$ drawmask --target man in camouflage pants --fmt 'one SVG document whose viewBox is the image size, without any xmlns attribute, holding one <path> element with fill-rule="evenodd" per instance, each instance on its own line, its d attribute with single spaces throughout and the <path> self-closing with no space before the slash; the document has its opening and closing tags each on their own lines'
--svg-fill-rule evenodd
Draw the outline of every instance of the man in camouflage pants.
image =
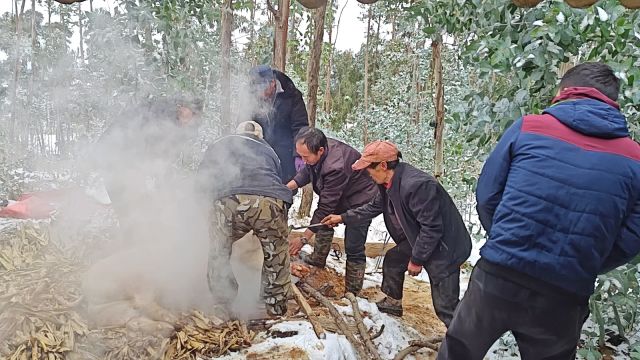
<svg viewBox="0 0 640 360">
<path fill-rule="evenodd" d="M 213 241 L 217 246 L 211 246 L 209 263 L 216 266 L 209 266 L 208 278 L 210 284 L 223 289 L 231 289 L 228 295 L 236 296 L 238 285 L 231 269 L 230 259 L 232 244 L 251 231 L 259 238 L 263 250 L 264 258 L 261 285 L 262 292 L 269 315 L 281 315 L 286 313 L 286 302 L 290 292 L 290 268 L 288 252 L 288 242 L 287 211 L 284 201 L 264 196 L 239 194 L 226 197 L 215 201 L 213 212 L 213 237 L 220 234 L 229 240 Z M 228 302 L 232 298 L 220 300 Z"/>
<path fill-rule="evenodd" d="M 281 182 L 279 160 L 272 148 L 262 139 L 260 126 L 253 121 L 240 124 L 237 135 L 226 136 L 213 143 L 207 151 L 200 167 L 200 173 L 213 195 L 214 200 L 211 215 L 208 278 L 210 289 L 215 299 L 222 305 L 230 305 L 237 295 L 238 285 L 232 270 L 230 260 L 233 243 L 252 231 L 259 239 L 263 249 L 264 259 L 262 272 L 261 291 L 268 315 L 277 316 L 285 314 L 287 310 L 287 300 L 291 294 L 290 266 L 288 248 L 287 210 L 292 201 L 292 193 Z"/>
</svg>

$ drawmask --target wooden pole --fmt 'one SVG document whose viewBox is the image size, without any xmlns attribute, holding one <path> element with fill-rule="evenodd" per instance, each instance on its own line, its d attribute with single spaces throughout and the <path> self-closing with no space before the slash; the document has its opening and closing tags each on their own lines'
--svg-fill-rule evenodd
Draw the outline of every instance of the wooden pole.
<svg viewBox="0 0 640 360">
<path fill-rule="evenodd" d="M 354 348 L 357 354 L 357 358 L 363 360 L 368 358 L 368 356 L 363 345 L 354 335 L 352 331 L 351 331 L 343 318 L 332 303 L 325 297 L 317 291 L 308 285 L 302 283 L 302 289 L 317 300 L 328 309 L 331 315 L 333 316 L 337 326 Z"/>
<path fill-rule="evenodd" d="M 351 302 L 353 310 L 353 314 L 358 330 L 363 341 L 369 353 L 374 360 L 380 360 L 381 358 L 376 347 L 373 343 L 368 331 L 363 322 L 362 314 L 360 312 L 356 297 L 352 293 L 348 292 L 344 296 Z"/>
<path fill-rule="evenodd" d="M 303 310 L 312 326 L 316 334 L 319 339 L 326 339 L 326 334 L 324 330 L 314 312 L 296 285 L 292 283 L 292 290 L 297 302 Z"/>
</svg>

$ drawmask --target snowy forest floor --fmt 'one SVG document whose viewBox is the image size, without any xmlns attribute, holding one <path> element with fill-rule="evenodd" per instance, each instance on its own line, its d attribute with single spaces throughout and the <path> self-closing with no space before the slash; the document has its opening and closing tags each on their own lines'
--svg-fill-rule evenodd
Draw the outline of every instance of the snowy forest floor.
<svg viewBox="0 0 640 360">
<path fill-rule="evenodd" d="M 140 335 L 150 327 L 127 324 L 121 327 L 97 327 L 85 319 L 86 313 L 81 284 L 87 265 L 80 260 L 100 257 L 99 246 L 92 245 L 108 242 L 117 225 L 108 206 L 97 203 L 82 221 L 65 223 L 64 236 L 74 234 L 73 238 L 57 239 L 58 225 L 65 215 L 60 211 L 54 220 L 37 221 L 8 219 L 0 219 L 0 256 L 3 261 L 0 270 L 0 337 L 0 358 L 7 358 L 23 346 L 29 347 L 43 333 L 74 333 L 72 344 L 62 341 L 58 344 L 60 350 L 71 345 L 77 351 L 67 351 L 63 358 L 76 359 L 108 358 L 115 359 L 153 358 L 150 348 L 159 351 L 173 335 L 161 327 L 153 337 Z M 404 316 L 400 318 L 381 313 L 374 303 L 384 297 L 379 288 L 382 280 L 380 259 L 368 258 L 364 289 L 357 301 L 365 318 L 363 322 L 372 334 L 385 327 L 374 343 L 382 359 L 391 359 L 412 341 L 444 334 L 445 329 L 433 311 L 428 277 L 425 272 L 416 277 L 407 276 L 404 289 Z M 289 315 L 291 320 L 281 321 L 258 332 L 243 349 L 230 352 L 221 357 L 227 359 L 267 359 L 280 358 L 303 359 L 356 359 L 356 354 L 344 335 L 330 332 L 325 340 L 318 339 L 311 326 L 294 305 Z M 349 323 L 353 324 L 351 305 L 341 296 L 344 291 L 343 278 L 346 259 L 333 253 L 329 256 L 326 269 L 313 269 L 303 281 L 315 288 L 328 284 L 334 291 L 327 295 Z M 254 246 L 251 254 L 234 263 L 234 271 L 238 265 L 251 268 L 253 280 L 241 285 L 238 301 L 257 295 L 260 266 L 248 258 L 261 259 L 260 246 Z M 519 359 L 512 335 L 506 335 L 497 341 L 487 355 L 486 359 Z M 379 243 L 384 225 L 376 218 L 370 232 L 370 241 Z M 313 300 L 308 299 L 314 310 L 331 327 L 331 318 L 324 307 Z M 423 359 L 435 359 L 435 352 L 424 349 L 406 358 Z M 462 294 L 467 288 L 471 266 L 463 266 L 461 281 Z M 611 355 L 604 359 L 623 359 L 623 345 L 612 347 Z M 291 219 L 292 223 L 305 224 L 309 219 Z M 76 198 L 69 202 L 75 207 L 80 200 Z M 302 250 L 308 253 L 313 249 L 307 245 Z M 83 253 L 81 249 L 93 249 L 92 253 Z M 175 312 L 176 317 L 185 316 Z M 339 228 L 335 235 L 341 235 Z"/>
</svg>

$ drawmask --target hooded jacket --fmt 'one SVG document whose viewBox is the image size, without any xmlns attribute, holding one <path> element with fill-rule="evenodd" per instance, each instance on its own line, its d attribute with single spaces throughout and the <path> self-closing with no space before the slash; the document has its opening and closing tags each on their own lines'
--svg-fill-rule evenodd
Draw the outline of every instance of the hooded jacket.
<svg viewBox="0 0 640 360">
<path fill-rule="evenodd" d="M 481 223 L 489 235 L 480 253 L 484 260 L 526 275 L 575 295 L 586 297 L 593 293 L 596 276 L 630 261 L 640 250 L 640 146 L 630 138 L 626 121 L 617 104 L 594 88 L 566 88 L 541 115 L 528 115 L 516 121 L 505 133 L 485 163 L 477 187 L 477 207 Z"/>
</svg>

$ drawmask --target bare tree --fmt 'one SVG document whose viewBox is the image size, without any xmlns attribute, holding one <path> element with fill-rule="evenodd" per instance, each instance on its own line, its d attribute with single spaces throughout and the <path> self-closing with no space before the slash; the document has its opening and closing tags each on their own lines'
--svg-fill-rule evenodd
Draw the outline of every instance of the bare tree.
<svg viewBox="0 0 640 360">
<path fill-rule="evenodd" d="M 367 23 L 367 28 L 365 50 L 365 58 L 364 81 L 364 101 L 365 113 L 363 127 L 363 143 L 367 144 L 368 140 L 368 126 L 367 115 L 366 113 L 369 109 L 369 63 L 370 59 L 369 49 L 371 33 L 371 27 L 372 11 L 370 6 L 368 10 Z"/>
<path fill-rule="evenodd" d="M 85 57 L 84 46 L 83 28 L 82 19 L 82 10 L 81 8 L 82 4 L 78 2 L 78 16 L 79 38 L 79 48 L 80 54 L 81 64 L 84 64 Z"/>
<path fill-rule="evenodd" d="M 435 169 L 434 174 L 435 178 L 439 180 L 443 175 L 444 164 L 443 153 L 443 132 L 445 123 L 444 122 L 444 92 L 441 55 L 442 45 L 442 38 L 439 36 L 432 41 L 432 60 L 433 78 L 435 93 L 434 99 L 435 117 L 435 128 L 434 132 L 435 142 Z"/>
<path fill-rule="evenodd" d="M 290 9 L 290 0 L 279 0 L 279 6 L 277 10 L 273 7 L 270 0 L 267 0 L 267 4 L 269 11 L 273 14 L 275 21 L 274 55 L 274 66 L 280 71 L 285 72 L 286 62 L 288 27 L 288 21 Z"/>
<path fill-rule="evenodd" d="M 15 0 L 15 12 L 16 34 L 16 40 L 14 66 L 14 71 L 11 102 L 12 107 L 9 132 L 9 136 L 12 141 L 14 140 L 16 135 L 15 131 L 17 120 L 17 112 L 18 108 L 17 103 L 17 95 L 18 81 L 20 73 L 20 68 L 21 58 L 20 49 L 18 45 L 20 43 L 21 31 L 21 21 L 24 14 L 25 4 L 26 0 L 22 0 L 20 11 L 18 11 L 18 0 Z"/>
<path fill-rule="evenodd" d="M 221 51 L 222 55 L 221 64 L 222 69 L 221 90 L 221 98 L 222 119 L 223 129 L 226 131 L 230 129 L 231 123 L 231 99 L 230 95 L 231 87 L 231 79 L 230 81 L 231 71 L 230 59 L 231 53 L 231 39 L 233 23 L 233 17 L 232 0 L 224 0 L 222 8 L 222 24 Z"/>
<path fill-rule="evenodd" d="M 319 85 L 319 72 L 321 59 L 324 34 L 324 25 L 326 13 L 326 4 L 314 10 L 314 33 L 313 42 L 310 53 L 307 70 L 308 89 L 307 100 L 307 106 L 309 117 L 309 126 L 315 127 L 316 123 L 317 107 L 317 96 Z M 309 186 L 304 186 L 303 193 L 299 213 L 299 217 L 309 216 L 313 197 L 313 189 Z"/>
</svg>

